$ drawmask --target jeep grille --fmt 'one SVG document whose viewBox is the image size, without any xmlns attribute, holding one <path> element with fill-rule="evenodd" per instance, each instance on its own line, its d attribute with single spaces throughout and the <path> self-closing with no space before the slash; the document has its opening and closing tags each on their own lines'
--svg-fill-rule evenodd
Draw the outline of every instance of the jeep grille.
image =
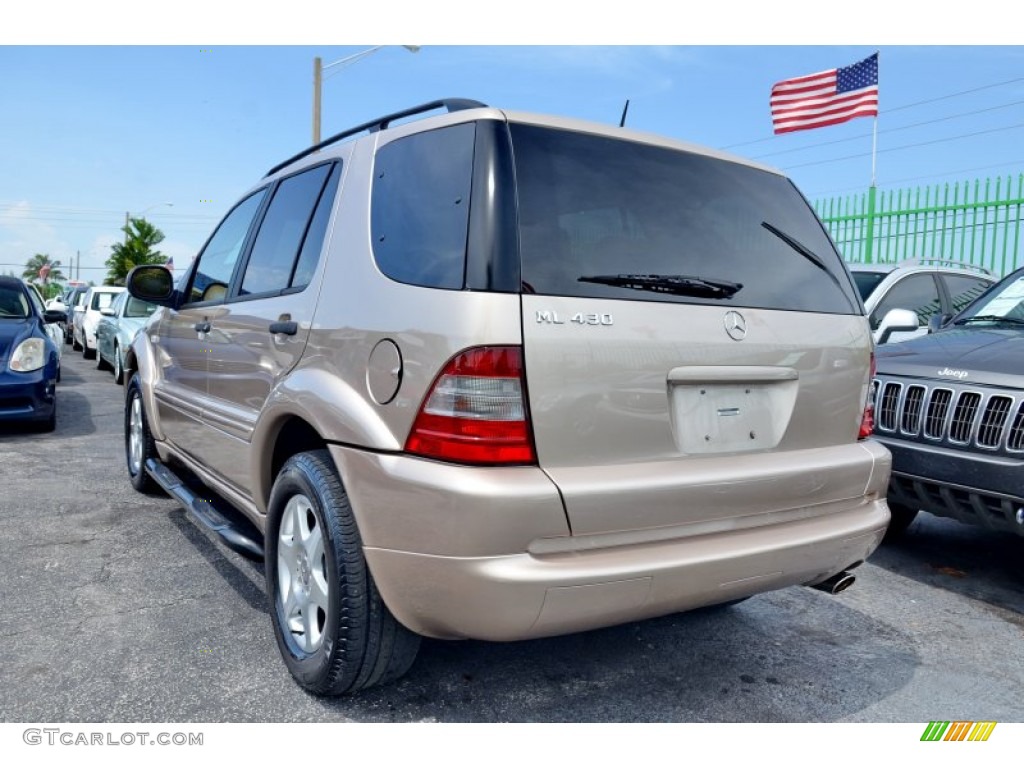
<svg viewBox="0 0 1024 768">
<path fill-rule="evenodd" d="M 990 451 L 1024 452 L 1024 396 L 999 393 L 989 393 L 976 389 L 957 391 L 946 386 L 934 387 L 879 378 L 874 383 L 877 434 L 923 439 L 929 442 L 943 441 L 958 446 L 972 446 Z"/>
</svg>

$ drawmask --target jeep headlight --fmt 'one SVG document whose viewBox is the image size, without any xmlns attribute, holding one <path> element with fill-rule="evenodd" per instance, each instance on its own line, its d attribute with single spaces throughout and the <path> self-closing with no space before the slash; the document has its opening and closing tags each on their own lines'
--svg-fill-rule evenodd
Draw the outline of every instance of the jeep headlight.
<svg viewBox="0 0 1024 768">
<path fill-rule="evenodd" d="M 44 340 L 37 338 L 31 338 L 21 342 L 10 357 L 9 366 L 12 371 L 21 372 L 29 372 L 37 370 L 44 366 L 46 359 L 46 350 Z"/>
</svg>

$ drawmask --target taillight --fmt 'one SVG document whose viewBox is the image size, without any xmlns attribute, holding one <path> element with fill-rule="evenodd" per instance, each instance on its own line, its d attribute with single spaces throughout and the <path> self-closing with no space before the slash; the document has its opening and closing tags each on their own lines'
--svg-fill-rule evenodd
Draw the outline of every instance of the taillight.
<svg viewBox="0 0 1024 768">
<path fill-rule="evenodd" d="M 872 352 L 870 358 L 870 370 L 868 382 L 866 402 L 858 435 L 858 439 L 865 439 L 871 436 L 873 432 L 874 424 L 873 404 L 874 398 L 874 382 L 877 370 L 876 361 L 874 352 Z"/>
<path fill-rule="evenodd" d="M 405 446 L 407 452 L 427 457 L 461 463 L 499 465 L 536 463 L 524 392 L 522 354 L 520 346 L 493 346 L 467 349 L 452 358 L 438 376 L 421 406 Z"/>
</svg>

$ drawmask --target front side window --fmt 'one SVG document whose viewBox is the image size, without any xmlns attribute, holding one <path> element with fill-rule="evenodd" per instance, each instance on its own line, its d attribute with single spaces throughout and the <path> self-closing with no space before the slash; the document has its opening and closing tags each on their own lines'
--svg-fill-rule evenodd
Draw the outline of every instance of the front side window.
<svg viewBox="0 0 1024 768">
<path fill-rule="evenodd" d="M 461 289 L 464 283 L 475 131 L 475 124 L 469 123 L 415 134 L 393 141 L 379 150 L 375 158 L 371 221 L 373 251 L 378 266 L 385 275 L 399 282 L 435 288 Z"/>
<path fill-rule="evenodd" d="M 266 189 L 261 189 L 238 204 L 223 220 L 199 257 L 188 294 L 187 302 L 199 302 L 222 301 L 226 295 L 235 267 L 251 226 L 266 193 Z"/>
<path fill-rule="evenodd" d="M 890 289 L 879 303 L 873 312 L 870 319 L 872 329 L 876 330 L 887 313 L 894 308 L 909 309 L 917 314 L 920 325 L 927 325 L 931 317 L 942 309 L 936 283 L 932 275 L 925 273 L 907 276 Z"/>
<path fill-rule="evenodd" d="M 990 281 L 968 276 L 956 275 L 945 275 L 944 279 L 951 298 L 953 314 L 957 314 L 964 309 L 979 296 L 992 284 Z"/>
<path fill-rule="evenodd" d="M 4 286 L 0 288 L 0 318 L 10 318 L 23 319 L 29 316 L 29 307 L 27 298 L 24 292 L 17 288 Z"/>
<path fill-rule="evenodd" d="M 705 155 L 607 137 L 521 124 L 510 124 L 518 199 L 523 291 L 548 295 L 694 303 L 848 314 L 860 314 L 860 306 L 840 257 L 812 210 L 788 179 L 773 173 Z"/>
<path fill-rule="evenodd" d="M 245 269 L 240 291 L 241 295 L 266 293 L 288 289 L 299 250 L 304 240 L 316 207 L 331 169 L 331 165 L 321 165 L 285 179 L 278 185 L 261 224 Z"/>
</svg>

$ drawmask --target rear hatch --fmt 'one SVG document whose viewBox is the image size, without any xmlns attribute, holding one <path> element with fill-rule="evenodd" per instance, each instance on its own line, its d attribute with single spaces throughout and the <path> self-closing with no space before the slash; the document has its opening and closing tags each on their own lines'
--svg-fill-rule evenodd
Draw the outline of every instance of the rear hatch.
<svg viewBox="0 0 1024 768">
<path fill-rule="evenodd" d="M 756 524 L 771 517 L 821 514 L 833 503 L 862 496 L 872 467 L 870 457 L 855 445 L 865 402 L 871 342 L 856 291 L 831 241 L 798 190 L 782 175 L 726 158 L 599 135 L 514 123 L 510 127 L 515 162 L 523 288 L 522 309 L 525 372 L 538 461 L 561 490 L 574 535 L 686 525 L 710 530 Z"/>
</svg>

